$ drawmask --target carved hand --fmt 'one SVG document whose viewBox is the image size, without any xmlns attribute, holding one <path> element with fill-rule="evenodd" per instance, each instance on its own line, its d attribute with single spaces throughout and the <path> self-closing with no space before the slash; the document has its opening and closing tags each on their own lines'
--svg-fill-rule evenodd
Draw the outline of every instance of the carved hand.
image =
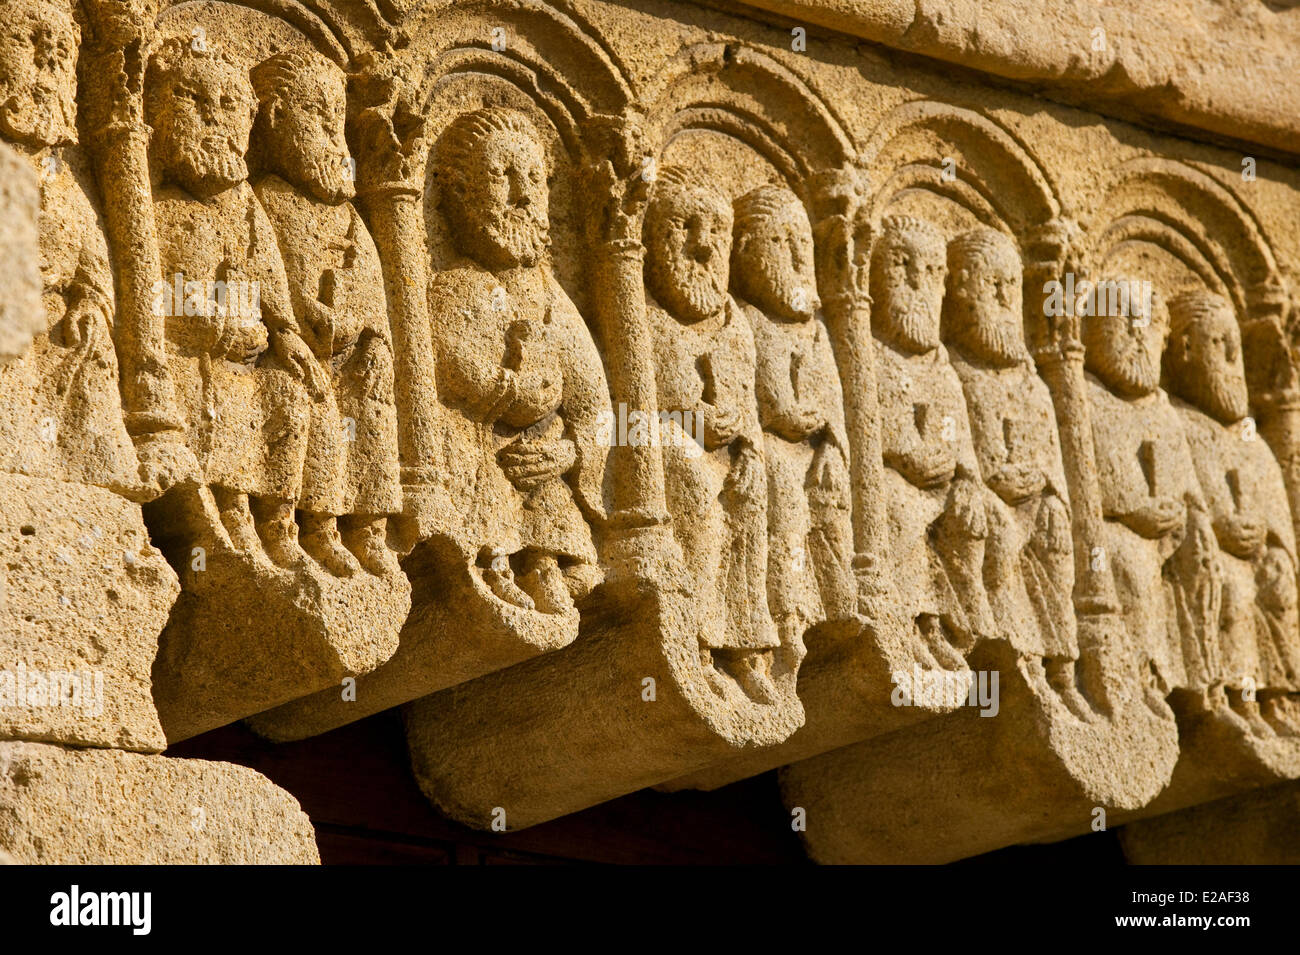
<svg viewBox="0 0 1300 955">
<path fill-rule="evenodd" d="M 1041 500 L 1036 517 L 1033 541 L 1037 549 L 1046 554 L 1062 554 L 1070 551 L 1072 539 L 1071 517 L 1063 501 L 1054 494 L 1044 496 Z"/>
<path fill-rule="evenodd" d="M 1046 479 L 1040 468 L 1030 463 L 1009 464 L 1002 468 L 987 479 L 988 486 L 1003 500 L 1012 505 L 1020 504 L 1041 492 L 1046 484 Z"/>
<path fill-rule="evenodd" d="M 707 448 L 714 449 L 729 444 L 739 436 L 744 426 L 744 416 L 738 407 L 721 408 L 711 405 L 705 405 L 703 411 L 705 444 Z"/>
<path fill-rule="evenodd" d="M 296 378 L 303 382 L 312 398 L 316 400 L 324 400 L 329 388 L 329 383 L 315 356 L 300 336 L 290 330 L 282 329 L 271 335 L 271 345 L 276 355 Z"/>
<path fill-rule="evenodd" d="M 988 530 L 987 515 L 981 489 L 972 478 L 960 478 L 953 482 L 948 508 L 955 526 L 965 537 L 975 540 L 982 539 L 987 536 Z"/>
<path fill-rule="evenodd" d="M 1268 530 L 1267 524 L 1257 517 L 1238 514 L 1216 521 L 1214 529 L 1218 540 L 1223 549 L 1234 556 L 1246 559 L 1256 556 L 1264 545 Z"/>
<path fill-rule="evenodd" d="M 1256 579 L 1260 604 L 1264 609 L 1276 614 L 1286 613 L 1297 605 L 1297 592 L 1296 571 L 1290 555 L 1283 549 L 1274 547 L 1267 550 L 1257 566 Z"/>
<path fill-rule="evenodd" d="M 731 466 L 723 485 L 722 496 L 730 509 L 739 509 L 755 503 L 760 484 L 763 465 L 762 457 L 754 447 L 746 443 L 739 451 Z"/>
<path fill-rule="evenodd" d="M 558 440 L 538 441 L 519 441 L 503 447 L 497 454 L 498 461 L 507 477 L 520 490 L 529 491 L 552 479 L 558 478 L 569 471 L 576 463 L 576 446 L 572 440 L 563 438 Z"/>
<path fill-rule="evenodd" d="M 1148 498 L 1129 512 L 1121 516 L 1121 521 L 1139 535 L 1151 539 L 1163 537 L 1183 525 L 1186 515 L 1186 509 L 1184 503 L 1174 498 Z"/>
</svg>

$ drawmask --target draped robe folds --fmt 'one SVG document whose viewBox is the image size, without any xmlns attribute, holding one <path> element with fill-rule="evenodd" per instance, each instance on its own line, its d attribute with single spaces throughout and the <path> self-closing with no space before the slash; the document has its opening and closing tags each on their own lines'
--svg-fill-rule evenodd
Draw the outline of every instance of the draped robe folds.
<svg viewBox="0 0 1300 955">
<path fill-rule="evenodd" d="M 254 188 L 275 230 L 297 322 L 331 386 L 325 397 L 309 401 L 310 429 L 301 496 L 302 509 L 323 514 L 391 515 L 401 512 L 402 503 L 397 455 L 397 423 L 393 392 L 393 358 L 382 272 L 375 244 L 351 203 L 329 205 L 309 198 L 275 175 L 267 175 Z M 331 325 L 315 329 L 310 319 L 312 302 L 326 307 Z"/>
<path fill-rule="evenodd" d="M 199 201 L 170 185 L 160 190 L 154 202 L 164 282 L 205 283 L 255 283 L 261 318 L 254 315 L 184 314 L 191 309 L 173 301 L 166 323 L 169 368 L 187 429 L 186 442 L 199 461 L 207 485 L 287 502 L 299 500 L 308 436 L 308 402 L 305 388 L 266 346 L 268 334 L 284 329 L 296 331 L 283 267 L 269 220 L 248 183 L 241 183 L 206 200 Z"/>
<path fill-rule="evenodd" d="M 851 573 L 852 539 L 847 449 L 841 388 L 827 330 L 821 320 L 784 321 L 770 317 L 752 305 L 742 304 L 754 333 L 757 358 L 756 387 L 768 482 L 768 596 L 770 611 L 777 618 L 796 616 L 804 628 L 851 613 L 854 603 L 854 587 Z"/>
<path fill-rule="evenodd" d="M 456 542 L 469 553 L 489 552 L 511 554 L 529 549 L 556 556 L 563 563 L 596 563 L 592 525 L 604 517 L 603 482 L 608 446 L 599 442 L 600 422 L 609 420 L 609 396 L 602 361 L 581 315 L 545 265 L 519 280 L 535 286 L 518 295 L 506 290 L 506 281 L 472 262 L 465 261 L 436 275 L 429 288 L 439 396 L 451 413 L 442 415 L 437 466 L 448 476 L 449 510 L 439 520 Z M 497 455 L 512 445 L 570 440 L 576 448 L 575 462 L 567 471 L 528 490 L 518 488 L 506 475 Z M 533 403 L 525 396 L 509 397 L 508 377 L 537 370 L 543 363 L 560 382 L 557 399 L 534 411 L 530 423 L 512 425 L 503 419 L 518 420 L 516 406 Z M 521 341 L 517 355 L 509 339 Z"/>
<path fill-rule="evenodd" d="M 1219 641 L 1219 668 L 1210 677 L 1239 683 L 1250 677 L 1262 688 L 1296 689 L 1296 677 L 1300 672 L 1300 625 L 1296 610 L 1296 547 L 1281 469 L 1264 439 L 1240 421 L 1225 426 L 1192 406 L 1177 400 L 1173 401 L 1183 421 L 1199 483 L 1212 519 L 1215 523 L 1234 518 L 1253 518 L 1266 524 L 1267 536 L 1260 552 L 1248 558 L 1232 554 L 1220 546 L 1219 560 L 1223 575 Z M 1260 587 L 1266 572 L 1263 558 L 1271 552 L 1279 573 L 1271 588 Z M 1265 595 L 1270 588 L 1275 599 Z"/>
<path fill-rule="evenodd" d="M 767 592 L 767 481 L 754 387 L 756 357 L 753 333 L 738 304 L 729 297 L 721 314 L 694 324 L 678 322 L 654 302 L 647 302 L 654 331 L 659 410 L 668 413 L 660 436 L 665 472 L 666 501 L 688 573 L 701 598 L 702 646 L 709 649 L 738 650 L 775 648 L 781 644 L 769 611 Z M 735 416 L 740 423 L 737 433 L 712 441 L 710 422 Z M 741 477 L 742 452 L 751 456 L 749 493 L 733 495 L 730 483 Z M 706 439 L 702 449 L 678 424 L 677 411 L 681 420 L 703 420 Z"/>
<path fill-rule="evenodd" d="M 70 147 L 50 154 L 36 167 L 41 174 L 41 199 L 38 228 L 46 327 L 23 356 L 0 368 L 0 406 L 7 410 L 0 418 L 0 470 L 100 486 L 133 496 L 141 488 L 135 451 L 124 422 L 118 382 L 119 373 L 114 338 L 114 286 L 102 223 L 82 183 L 89 180 L 79 151 Z M 68 329 L 65 316 L 79 328 Z"/>
</svg>

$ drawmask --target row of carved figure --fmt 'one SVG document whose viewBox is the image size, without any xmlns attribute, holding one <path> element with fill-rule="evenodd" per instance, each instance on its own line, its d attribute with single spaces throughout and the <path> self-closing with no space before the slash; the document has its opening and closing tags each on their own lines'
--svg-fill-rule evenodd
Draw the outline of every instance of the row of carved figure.
<svg viewBox="0 0 1300 955">
<path fill-rule="evenodd" d="M 144 95 L 160 273 L 151 304 L 165 326 L 165 372 L 174 387 L 183 454 L 141 466 L 121 407 L 113 267 L 76 135 L 77 29 L 62 5 L 22 3 L 0 28 L 0 134 L 42 174 L 41 250 L 48 328 L 23 359 L 0 370 L 0 468 L 110 488 L 143 502 L 187 481 L 209 488 L 223 534 L 235 552 L 291 570 L 309 560 L 335 578 L 401 573 L 386 527 L 403 509 L 394 357 L 384 270 L 366 222 L 353 206 L 355 169 L 345 136 L 347 90 L 343 71 L 314 52 L 281 51 L 250 70 L 192 37 L 166 39 L 151 56 Z M 772 652 L 855 608 L 850 459 L 837 361 L 819 310 L 812 229 L 801 201 L 784 185 L 763 185 L 734 200 L 686 167 L 655 171 L 642 233 L 658 414 L 649 425 L 662 454 L 667 509 L 685 567 L 707 606 L 700 655 L 757 702 L 773 699 Z M 924 663 L 956 670 L 977 640 L 1001 638 L 1043 662 L 1049 682 L 1079 719 L 1091 719 L 1090 689 L 1077 680 L 1072 515 L 1053 400 L 1025 344 L 1021 254 L 1009 235 L 981 227 L 949 241 L 930 223 L 897 214 L 881 222 L 868 261 L 890 563 Z M 1237 319 L 1227 301 L 1201 289 L 1083 320 L 1088 396 L 1105 521 L 1103 543 L 1091 557 L 1113 570 L 1133 645 L 1157 697 L 1180 688 L 1233 713 L 1259 735 L 1300 733 L 1300 716 L 1286 694 L 1300 688 L 1295 541 L 1281 470 L 1250 422 Z M 450 537 L 474 542 L 481 579 L 500 602 L 545 613 L 569 611 L 597 585 L 609 446 L 644 439 L 645 419 L 612 406 L 601 350 L 550 266 L 548 164 L 539 136 L 524 113 L 488 106 L 456 116 L 437 141 L 435 174 L 457 258 L 434 276 L 427 293 L 438 391 L 449 441 Z"/>
</svg>

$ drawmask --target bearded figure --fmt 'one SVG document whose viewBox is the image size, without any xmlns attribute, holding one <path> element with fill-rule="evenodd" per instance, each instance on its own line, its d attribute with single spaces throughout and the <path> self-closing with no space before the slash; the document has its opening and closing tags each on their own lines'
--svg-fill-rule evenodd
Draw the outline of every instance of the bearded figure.
<svg viewBox="0 0 1300 955">
<path fill-rule="evenodd" d="M 458 544 L 474 556 L 488 588 L 505 603 L 554 615 L 569 609 L 601 580 L 590 527 L 604 518 L 602 487 L 607 448 L 598 441 L 599 422 L 610 415 L 609 394 L 599 353 L 580 314 L 554 275 L 547 256 L 550 223 L 546 155 L 531 121 L 517 110 L 486 108 L 457 116 L 438 140 L 436 169 L 443 211 L 459 256 L 430 282 L 430 307 L 440 400 L 450 408 L 442 467 L 448 474 L 452 500 L 446 523 Z"/>
<path fill-rule="evenodd" d="M 657 395 L 664 432 L 660 435 L 664 463 L 667 505 L 689 576 L 701 590 L 701 654 L 707 673 L 736 681 L 751 699 L 772 703 L 776 698 L 771 651 L 782 645 L 769 611 L 767 592 L 767 483 L 755 388 L 756 353 L 751 325 L 728 292 L 733 218 L 732 203 L 701 178 L 679 166 L 661 168 L 652 189 L 645 220 L 647 307 L 655 340 Z M 679 420 L 698 424 L 689 430 L 676 427 Z"/>
<path fill-rule="evenodd" d="M 993 612 L 1019 652 L 1042 659 L 1048 682 L 1077 716 L 1086 719 L 1092 711 L 1075 686 L 1074 665 L 1079 653 L 1072 596 L 1074 573 L 1070 510 L 1053 404 L 1046 384 L 1037 374 L 1024 341 L 1021 257 L 1013 241 L 1001 232 L 981 226 L 956 238 L 948 245 L 948 287 L 943 322 L 952 362 L 962 385 L 981 477 L 991 493 L 986 498 L 988 530 L 985 546 L 984 580 Z"/>
<path fill-rule="evenodd" d="M 127 432 L 120 401 L 118 361 L 113 337 L 114 285 L 101 219 L 87 191 L 94 178 L 77 143 L 76 123 L 77 63 L 80 35 L 67 3 L 56 0 L 19 0 L 6 5 L 4 23 L 0 25 L 0 136 L 31 164 L 41 181 L 38 235 L 45 318 L 34 341 L 22 356 L 0 369 L 0 469 L 59 480 L 102 486 L 138 500 L 145 495 L 132 442 Z"/>
<path fill-rule="evenodd" d="M 247 178 L 246 157 L 256 104 L 247 72 L 223 53 L 196 49 L 187 39 L 171 38 L 152 56 L 146 79 L 146 116 L 154 131 L 150 158 L 162 183 L 155 191 L 155 217 L 163 276 L 153 307 L 165 316 L 169 368 L 187 426 L 186 441 L 200 463 L 204 483 L 211 489 L 223 527 L 235 551 L 292 569 L 304 561 L 294 517 L 306 450 L 308 393 L 314 401 L 323 400 L 330 381 L 298 331 L 274 231 Z"/>
<path fill-rule="evenodd" d="M 1152 675 L 1147 694 L 1164 698 L 1175 688 L 1206 689 L 1217 651 L 1219 583 L 1215 544 L 1182 421 L 1159 384 L 1161 356 L 1168 329 L 1167 310 L 1154 294 L 1119 295 L 1117 306 L 1085 310 L 1111 314 L 1084 314 L 1082 325 L 1089 398 L 1103 513 L 1102 548 L 1113 575 L 1127 626 L 1142 673 Z M 1149 289 L 1149 283 L 1111 279 L 1097 287 Z"/>
<path fill-rule="evenodd" d="M 871 253 L 869 282 L 873 308 L 872 329 L 878 341 L 877 360 L 883 455 L 892 551 L 897 566 L 900 595 L 924 642 L 918 649 L 921 665 L 949 669 L 964 668 L 962 653 L 981 638 L 995 636 L 995 626 L 983 580 L 987 519 L 984 489 L 973 444 L 962 385 L 940 340 L 940 322 L 947 270 L 947 250 L 944 236 L 930 223 L 908 216 L 886 216 Z"/>
<path fill-rule="evenodd" d="M 768 602 L 784 643 L 799 642 L 806 630 L 826 620 L 842 618 L 853 610 L 851 506 L 848 483 L 848 450 L 838 372 L 826 327 L 818 315 L 811 226 L 802 204 L 790 189 L 766 184 L 735 200 L 731 276 L 741 309 L 753 330 L 756 352 L 756 396 L 763 437 L 768 493 Z"/>
<path fill-rule="evenodd" d="M 285 270 L 296 322 L 321 374 L 331 385 L 320 398 L 309 402 L 310 426 L 302 485 L 297 505 L 301 521 L 300 544 L 309 555 L 335 576 L 350 577 L 362 570 L 381 576 L 400 572 L 396 558 L 386 545 L 387 517 L 401 512 L 392 347 L 381 266 L 374 242 L 350 200 L 354 197 L 352 162 L 345 139 L 346 79 L 341 69 L 313 51 L 278 53 L 252 70 L 252 79 L 260 107 L 253 137 L 261 151 L 265 173 L 253 187 L 274 228 Z"/>
<path fill-rule="evenodd" d="M 1213 690 L 1227 689 L 1230 701 L 1260 735 L 1300 733 L 1300 715 L 1285 694 L 1300 688 L 1300 618 L 1297 614 L 1296 545 L 1280 466 L 1247 417 L 1249 408 L 1238 324 L 1229 301 L 1200 289 L 1180 295 L 1169 302 L 1171 335 L 1164 357 L 1165 378 L 1185 430 L 1218 545 L 1222 579 L 1217 672 L 1206 673 Z M 1242 690 L 1258 686 L 1257 700 L 1251 701 Z"/>
</svg>

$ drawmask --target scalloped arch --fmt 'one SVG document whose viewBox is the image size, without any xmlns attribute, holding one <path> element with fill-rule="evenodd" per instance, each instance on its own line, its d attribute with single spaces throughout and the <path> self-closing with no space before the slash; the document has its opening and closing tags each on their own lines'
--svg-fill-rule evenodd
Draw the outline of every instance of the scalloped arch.
<svg viewBox="0 0 1300 955">
<path fill-rule="evenodd" d="M 872 132 L 860 161 L 874 187 L 871 222 L 876 225 L 892 197 L 905 189 L 927 189 L 957 202 L 985 222 L 991 212 L 997 219 L 987 224 L 1000 225 L 1021 237 L 1034 227 L 1066 214 L 1056 185 L 1015 134 L 982 113 L 960 106 L 923 99 L 905 102 L 885 115 Z M 946 149 L 961 154 L 967 161 L 957 164 L 955 180 L 942 175 Z"/>
</svg>

